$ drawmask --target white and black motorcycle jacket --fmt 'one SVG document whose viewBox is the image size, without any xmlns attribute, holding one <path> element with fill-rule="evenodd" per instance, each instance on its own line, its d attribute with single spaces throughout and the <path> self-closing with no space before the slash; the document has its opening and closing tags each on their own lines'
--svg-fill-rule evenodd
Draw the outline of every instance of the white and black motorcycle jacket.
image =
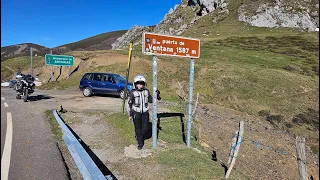
<svg viewBox="0 0 320 180">
<path fill-rule="evenodd" d="M 148 89 L 144 88 L 145 89 L 137 90 L 139 89 L 134 89 L 130 92 L 128 102 L 128 112 L 130 116 L 132 116 L 136 113 L 144 113 L 148 112 L 149 108 L 149 103 L 152 103 L 153 101 L 152 97 Z"/>
</svg>

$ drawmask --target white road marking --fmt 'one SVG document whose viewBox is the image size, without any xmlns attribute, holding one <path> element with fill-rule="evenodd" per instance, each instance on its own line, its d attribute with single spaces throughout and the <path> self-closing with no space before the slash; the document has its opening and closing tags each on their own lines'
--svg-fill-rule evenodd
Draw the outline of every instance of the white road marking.
<svg viewBox="0 0 320 180">
<path fill-rule="evenodd" d="M 1 180 L 8 180 L 8 176 L 9 172 L 10 162 L 12 146 L 12 135 L 13 131 L 12 122 L 12 116 L 10 112 L 8 112 L 7 115 L 7 126 L 5 142 L 4 146 L 3 153 L 1 161 Z"/>
<path fill-rule="evenodd" d="M 1 97 L 1 100 L 5 100 L 5 98 L 3 97 Z"/>
<path fill-rule="evenodd" d="M 6 107 L 9 107 L 7 103 L 4 103 L 5 108 Z"/>
</svg>

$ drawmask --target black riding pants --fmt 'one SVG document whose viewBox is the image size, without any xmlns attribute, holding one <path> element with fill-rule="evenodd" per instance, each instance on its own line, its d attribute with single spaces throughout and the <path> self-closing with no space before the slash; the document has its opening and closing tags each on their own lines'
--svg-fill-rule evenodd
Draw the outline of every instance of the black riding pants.
<svg viewBox="0 0 320 180">
<path fill-rule="evenodd" d="M 147 112 L 145 113 L 136 113 L 133 120 L 135 129 L 135 133 L 138 144 L 141 147 L 143 147 L 144 143 L 145 136 L 147 133 L 149 129 L 149 113 Z"/>
</svg>

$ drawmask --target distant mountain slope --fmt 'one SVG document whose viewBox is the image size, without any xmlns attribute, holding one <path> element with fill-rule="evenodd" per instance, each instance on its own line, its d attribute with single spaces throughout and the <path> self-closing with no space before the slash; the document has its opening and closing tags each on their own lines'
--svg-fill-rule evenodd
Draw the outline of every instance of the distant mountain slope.
<svg viewBox="0 0 320 180">
<path fill-rule="evenodd" d="M 53 48 L 53 54 L 62 54 L 69 51 L 86 50 L 103 50 L 112 49 L 111 44 L 113 43 L 120 37 L 125 33 L 128 31 L 126 30 L 120 30 L 118 31 L 114 31 L 101 34 L 91 37 L 72 43 L 66 44 Z M 1 47 L 1 61 L 5 61 L 5 60 L 17 57 L 26 56 L 30 56 L 30 47 L 34 48 L 33 49 L 33 54 L 35 55 L 36 54 L 42 56 L 49 53 L 50 52 L 50 48 L 36 44 L 30 43 L 25 43 L 21 44 L 13 45 L 9 46 Z"/>
<path fill-rule="evenodd" d="M 5 60 L 17 57 L 24 56 L 29 56 L 30 54 L 30 49 L 32 46 L 33 50 L 33 55 L 37 55 L 44 56 L 47 52 L 48 54 L 49 50 L 47 47 L 36 44 L 30 43 L 25 43 L 23 44 L 12 45 L 10 46 L 1 47 L 1 61 L 5 61 Z"/>
<path fill-rule="evenodd" d="M 85 39 L 72 43 L 67 44 L 59 46 L 53 49 L 53 53 L 57 53 L 58 54 L 70 51 L 85 50 L 101 50 L 112 49 L 111 44 L 115 42 L 117 38 L 121 37 L 121 36 L 127 32 L 127 30 L 121 30 L 117 31 L 114 31 L 101 34 Z"/>
</svg>

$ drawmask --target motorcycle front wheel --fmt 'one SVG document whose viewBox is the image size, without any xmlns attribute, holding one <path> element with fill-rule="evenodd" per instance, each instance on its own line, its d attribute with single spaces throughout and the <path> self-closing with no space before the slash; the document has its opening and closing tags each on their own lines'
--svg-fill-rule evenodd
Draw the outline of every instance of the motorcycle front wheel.
<svg viewBox="0 0 320 180">
<path fill-rule="evenodd" d="M 16 99 L 21 99 L 21 96 L 17 94 L 16 97 Z"/>
<path fill-rule="evenodd" d="M 25 89 L 24 92 L 24 102 L 27 102 L 28 98 L 28 89 Z"/>
</svg>

